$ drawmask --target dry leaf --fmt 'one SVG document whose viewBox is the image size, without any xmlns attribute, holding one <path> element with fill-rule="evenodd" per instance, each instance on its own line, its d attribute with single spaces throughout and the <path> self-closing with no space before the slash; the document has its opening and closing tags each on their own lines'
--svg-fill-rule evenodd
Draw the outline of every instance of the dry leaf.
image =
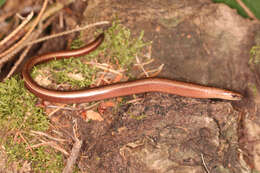
<svg viewBox="0 0 260 173">
<path fill-rule="evenodd" d="M 103 121 L 104 120 L 100 114 L 99 113 L 92 110 L 88 110 L 86 113 L 86 120 L 92 120 Z"/>
</svg>

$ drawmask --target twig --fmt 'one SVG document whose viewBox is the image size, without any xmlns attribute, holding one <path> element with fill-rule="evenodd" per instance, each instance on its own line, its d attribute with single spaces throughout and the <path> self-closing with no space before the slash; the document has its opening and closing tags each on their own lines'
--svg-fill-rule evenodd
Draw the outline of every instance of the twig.
<svg viewBox="0 0 260 173">
<path fill-rule="evenodd" d="M 55 13 L 63 8 L 64 8 L 64 6 L 68 5 L 73 2 L 75 1 L 73 0 L 66 0 L 66 2 L 62 3 L 58 2 L 53 4 L 47 8 L 46 9 L 41 19 L 41 21 L 45 21 L 48 18 L 54 15 Z M 0 52 L 7 49 L 8 47 L 9 46 L 14 43 L 24 35 L 31 27 L 35 22 L 38 19 L 36 18 L 34 19 L 32 19 L 30 23 L 24 27 L 21 31 L 14 36 L 13 39 L 8 42 L 3 46 L 2 45 L 2 49 L 0 49 Z M 15 51 L 10 54 L 6 55 L 6 57 L 5 57 L 7 60 L 3 62 L 10 60 L 8 59 L 12 57 L 24 47 L 25 47 L 26 42 L 24 42 L 21 46 L 16 49 L 15 50 Z M 31 40 L 26 40 L 29 41 Z M 1 19 L 1 15 L 0 17 Z"/>
<path fill-rule="evenodd" d="M 76 141 L 73 146 L 70 157 L 68 158 L 65 168 L 63 169 L 63 173 L 72 173 L 73 169 L 73 167 L 78 157 L 81 147 L 83 142 L 80 140 L 78 141 Z"/>
<path fill-rule="evenodd" d="M 149 75 L 144 68 L 144 66 L 141 62 L 138 56 L 136 54 L 136 58 L 137 64 L 135 65 L 139 66 L 147 78 L 148 76 L 149 78 Z"/>
<path fill-rule="evenodd" d="M 22 172 L 27 172 L 31 171 L 31 162 L 30 162 L 26 160 L 26 162 L 25 160 L 22 166 L 19 170 L 19 172 L 24 173 Z"/>
<path fill-rule="evenodd" d="M 38 131 L 34 131 L 32 130 L 29 132 L 33 133 L 30 135 L 34 134 L 46 137 L 52 140 L 54 140 L 60 142 L 65 142 L 68 140 L 57 138 L 56 138 L 43 132 Z"/>
<path fill-rule="evenodd" d="M 78 139 L 76 132 L 77 134 L 77 123 L 76 119 L 73 127 L 73 130 L 74 134 L 75 142 L 72 149 L 70 157 L 67 160 L 67 162 L 65 168 L 64 168 L 62 173 L 71 173 L 73 172 L 73 168 L 76 161 L 79 155 L 79 153 L 81 149 L 83 141 Z"/>
<path fill-rule="evenodd" d="M 33 154 L 33 152 L 32 148 L 31 148 L 29 143 L 27 141 L 23 136 L 20 131 L 19 134 L 19 135 L 26 144 L 28 147 L 26 148 L 30 148 L 29 149 Z"/>
<path fill-rule="evenodd" d="M 143 100 L 143 98 L 137 98 L 130 100 L 125 103 L 127 104 L 134 104 L 139 102 Z"/>
<path fill-rule="evenodd" d="M 203 154 L 201 152 L 201 157 L 203 165 L 207 173 L 211 173 L 210 172 L 207 167 L 206 163 L 205 163 Z"/>
<path fill-rule="evenodd" d="M 52 35 L 44 37 L 41 38 L 31 42 L 28 42 L 27 46 L 28 45 L 35 44 L 43 41 L 58 37 L 62 36 L 76 32 L 90 28 L 96 26 L 100 25 L 109 24 L 109 21 L 101 21 L 103 22 L 99 22 L 92 24 L 81 27 L 78 27 L 74 29 L 67 31 Z"/>
<path fill-rule="evenodd" d="M 66 106 L 65 105 L 64 103 L 63 105 L 59 106 L 49 114 L 48 115 L 49 118 L 51 118 L 53 114 L 54 114 Z"/>
<path fill-rule="evenodd" d="M 164 64 L 161 64 L 158 68 L 154 70 L 149 71 L 147 72 L 152 73 L 150 76 L 151 77 L 157 76 L 162 70 L 164 66 Z"/>
<path fill-rule="evenodd" d="M 151 57 L 148 61 L 140 63 L 141 64 L 138 63 L 133 65 L 136 66 L 140 66 L 140 65 L 144 66 L 149 64 L 155 61 L 153 60 L 155 59 L 151 59 Z"/>
<path fill-rule="evenodd" d="M 108 71 L 106 70 L 105 69 L 103 73 L 100 74 L 102 75 L 98 78 L 98 82 L 96 82 L 96 86 L 100 86 L 100 85 Z"/>
<path fill-rule="evenodd" d="M 59 20 L 60 28 L 64 28 L 64 17 L 63 13 L 60 12 L 59 15 Z"/>
<path fill-rule="evenodd" d="M 56 13 L 58 11 L 62 9 L 66 6 L 74 2 L 76 0 L 65 0 L 67 1 L 63 1 L 62 3 L 59 1 L 55 2 L 57 3 L 52 3 L 51 6 L 47 7 L 49 8 L 45 10 L 47 11 L 43 14 L 42 19 L 43 20 L 47 19 L 48 18 L 52 15 Z"/>
<path fill-rule="evenodd" d="M 8 74 L 4 79 L 4 81 L 11 77 L 15 71 L 24 59 L 32 46 L 33 45 L 31 45 L 27 46 L 27 47 L 20 56 L 18 60 L 17 60 L 12 68 Z M 29 39 L 37 38 L 42 32 L 44 28 L 45 28 L 52 22 L 53 18 L 50 18 L 44 25 L 44 26 L 40 28 L 34 33 L 30 36 L 31 38 Z"/>
<path fill-rule="evenodd" d="M 151 74 L 148 76 L 152 77 L 157 76 L 162 70 L 164 66 L 164 64 L 162 64 L 156 69 L 152 69 L 154 70 L 145 71 L 149 74 Z M 144 74 L 145 73 L 140 73 L 142 74 L 138 76 L 138 78 L 142 77 Z"/>
<path fill-rule="evenodd" d="M 48 1 L 49 0 L 44 0 L 43 6 L 40 12 L 35 21 L 32 25 L 28 32 L 26 33 L 24 37 L 13 46 L 4 52 L 0 54 L 0 58 L 2 58 L 0 63 L 0 64 L 4 63 L 1 61 L 5 61 L 2 59 L 5 59 L 6 62 L 6 58 L 3 58 L 4 57 L 9 54 L 11 54 L 11 53 L 25 42 L 31 34 L 32 32 L 40 21 L 41 17 L 42 17 L 43 13 L 46 8 Z"/>
<path fill-rule="evenodd" d="M 20 20 L 24 20 L 26 18 L 22 16 L 18 13 L 16 13 L 16 15 Z M 32 10 L 31 12 L 33 12 Z M 29 15 L 30 15 L 30 14 L 29 13 Z"/>
<path fill-rule="evenodd" d="M 23 52 L 20 56 L 18 60 L 17 60 L 12 68 L 9 72 L 8 74 L 4 79 L 4 81 L 11 77 L 19 65 L 27 54 L 32 46 L 28 46 Z"/>
<path fill-rule="evenodd" d="M 94 65 L 94 66 L 103 70 L 105 70 L 115 74 L 120 75 L 122 76 L 123 74 L 121 72 L 114 70 L 110 68 L 109 67 L 107 64 L 103 64 L 91 62 L 86 62 L 86 64 Z"/>
<path fill-rule="evenodd" d="M 236 0 L 236 2 L 240 5 L 250 18 L 255 19 L 253 20 L 258 20 L 255 16 L 253 12 L 252 14 L 252 11 L 240 0 Z"/>
<path fill-rule="evenodd" d="M 33 10 L 23 21 L 17 28 L 6 37 L 0 42 L 0 47 L 3 45 L 15 35 L 32 19 L 34 12 L 33 14 Z"/>
<path fill-rule="evenodd" d="M 36 144 L 31 146 L 31 148 L 37 148 L 41 146 L 50 146 L 55 149 L 61 152 L 65 155 L 69 155 L 69 153 L 65 150 L 56 144 L 57 143 L 51 142 L 47 142 L 42 140 L 41 139 L 42 143 Z"/>
</svg>

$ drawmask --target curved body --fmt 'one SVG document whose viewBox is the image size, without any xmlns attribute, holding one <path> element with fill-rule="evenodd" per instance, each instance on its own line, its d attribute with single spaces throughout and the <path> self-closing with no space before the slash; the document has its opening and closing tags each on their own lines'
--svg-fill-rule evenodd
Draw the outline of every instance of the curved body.
<svg viewBox="0 0 260 173">
<path fill-rule="evenodd" d="M 96 49 L 102 42 L 104 38 L 104 34 L 102 34 L 95 39 L 95 40 L 84 47 L 76 50 L 55 52 L 32 58 L 31 60 L 26 63 L 22 71 L 22 73 L 26 87 L 33 93 L 37 96 L 42 98 L 42 99 L 54 102 L 69 103 L 76 103 L 94 101 L 110 98 L 135 94 L 149 92 L 160 92 L 195 98 L 216 98 L 230 100 L 239 100 L 243 97 L 239 94 L 231 91 L 212 87 L 208 87 L 199 85 L 176 81 L 166 79 L 156 78 L 149 78 L 133 81 L 114 84 L 109 85 L 96 88 L 87 89 L 74 91 L 62 91 L 50 90 L 40 86 L 31 78 L 30 73 L 33 66 L 38 64 L 44 62 L 54 59 L 66 58 L 75 57 L 86 54 Z"/>
</svg>

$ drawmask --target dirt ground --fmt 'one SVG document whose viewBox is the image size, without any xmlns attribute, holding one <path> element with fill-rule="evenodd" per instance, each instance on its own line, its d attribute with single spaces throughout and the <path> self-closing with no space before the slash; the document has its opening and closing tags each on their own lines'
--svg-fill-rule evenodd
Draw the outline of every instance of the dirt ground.
<svg viewBox="0 0 260 173">
<path fill-rule="evenodd" d="M 250 48 L 255 44 L 255 36 L 259 27 L 257 23 L 241 17 L 237 15 L 236 11 L 222 4 L 212 4 L 209 0 L 193 1 L 166 0 L 162 1 L 153 0 L 148 2 L 142 1 L 115 1 L 109 2 L 89 1 L 89 5 L 84 14 L 87 21 L 110 20 L 112 14 L 117 16 L 122 22 L 136 33 L 144 30 L 146 40 L 152 40 L 152 57 L 157 59 L 158 64 L 163 63 L 165 67 L 160 76 L 178 80 L 231 89 L 239 92 L 245 96 L 241 102 L 233 102 L 185 98 L 163 94 L 151 94 L 139 95 L 143 100 L 138 104 L 120 107 L 117 113 L 112 116 L 112 120 L 98 135 L 94 133 L 91 140 L 85 140 L 88 147 L 95 141 L 95 146 L 85 154 L 89 156 L 79 164 L 90 172 L 95 169 L 99 172 L 176 172 L 180 173 L 187 172 L 203 172 L 207 171 L 212 172 L 249 172 L 253 170 L 260 170 L 258 153 L 259 125 L 258 97 L 252 95 L 251 84 L 258 86 L 257 77 L 250 69 L 248 65 Z M 129 114 L 148 116 L 142 120 L 134 120 L 129 118 Z M 96 157 L 101 158 L 97 163 Z"/>
<path fill-rule="evenodd" d="M 139 172 L 170 173 L 202 173 L 206 172 L 215 173 L 234 173 L 260 171 L 260 140 L 259 94 L 254 92 L 252 86 L 259 88 L 259 71 L 250 69 L 249 64 L 250 50 L 257 42 L 258 31 L 260 27 L 259 23 L 245 19 L 238 15 L 236 11 L 222 4 L 214 4 L 209 0 L 155 0 L 145 1 L 139 0 L 127 1 L 118 1 L 90 0 L 86 2 L 76 2 L 72 7 L 73 17 L 66 16 L 65 23 L 78 24 L 92 23 L 105 20 L 112 21 L 116 18 L 123 24 L 131 29 L 133 35 L 137 35 L 144 30 L 144 40 L 152 42 L 152 56 L 155 60 L 154 66 L 165 65 L 159 76 L 171 79 L 229 89 L 240 93 L 245 97 L 240 101 L 230 101 L 188 98 L 160 93 L 149 93 L 125 97 L 126 100 L 139 99 L 135 103 L 122 105 L 105 109 L 102 116 L 104 120 L 87 122 L 81 118 L 81 112 L 77 110 L 61 110 L 52 115 L 53 125 L 62 126 L 65 132 L 70 134 L 72 130 L 72 118 L 77 119 L 79 135 L 83 141 L 83 146 L 77 164 L 81 172 L 93 172 L 106 173 L 110 172 L 135 173 Z M 50 41 L 43 45 L 38 53 L 49 52 L 55 49 L 64 48 L 65 43 L 58 40 L 59 45 L 55 47 L 56 41 Z M 53 31 L 58 32 L 58 26 L 53 25 Z M 77 108 L 82 108 L 85 104 L 79 104 Z M 86 31 L 86 35 L 92 31 Z"/>
</svg>

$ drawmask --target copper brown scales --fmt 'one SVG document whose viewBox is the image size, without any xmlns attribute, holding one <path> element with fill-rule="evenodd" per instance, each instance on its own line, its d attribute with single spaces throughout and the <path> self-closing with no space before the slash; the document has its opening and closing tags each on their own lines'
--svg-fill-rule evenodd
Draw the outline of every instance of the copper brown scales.
<svg viewBox="0 0 260 173">
<path fill-rule="evenodd" d="M 104 38 L 104 34 L 100 34 L 94 41 L 79 49 L 66 51 L 53 52 L 39 56 L 33 58 L 26 62 L 22 71 L 22 75 L 26 86 L 29 90 L 37 96 L 45 100 L 54 102 L 67 103 L 74 103 L 87 102 L 101 100 L 116 97 L 129 95 L 134 94 L 150 92 L 160 92 L 179 95 L 181 96 L 197 98 L 214 98 L 230 100 L 241 100 L 242 96 L 238 93 L 218 88 L 204 86 L 188 83 L 165 79 L 159 78 L 149 78 L 143 79 L 127 82 L 118 83 L 100 87 L 81 90 L 73 91 L 60 91 L 47 89 L 39 85 L 34 81 L 30 75 L 31 69 L 36 65 L 50 60 L 57 59 L 76 57 L 87 54 L 94 50 L 103 42 Z"/>
</svg>

